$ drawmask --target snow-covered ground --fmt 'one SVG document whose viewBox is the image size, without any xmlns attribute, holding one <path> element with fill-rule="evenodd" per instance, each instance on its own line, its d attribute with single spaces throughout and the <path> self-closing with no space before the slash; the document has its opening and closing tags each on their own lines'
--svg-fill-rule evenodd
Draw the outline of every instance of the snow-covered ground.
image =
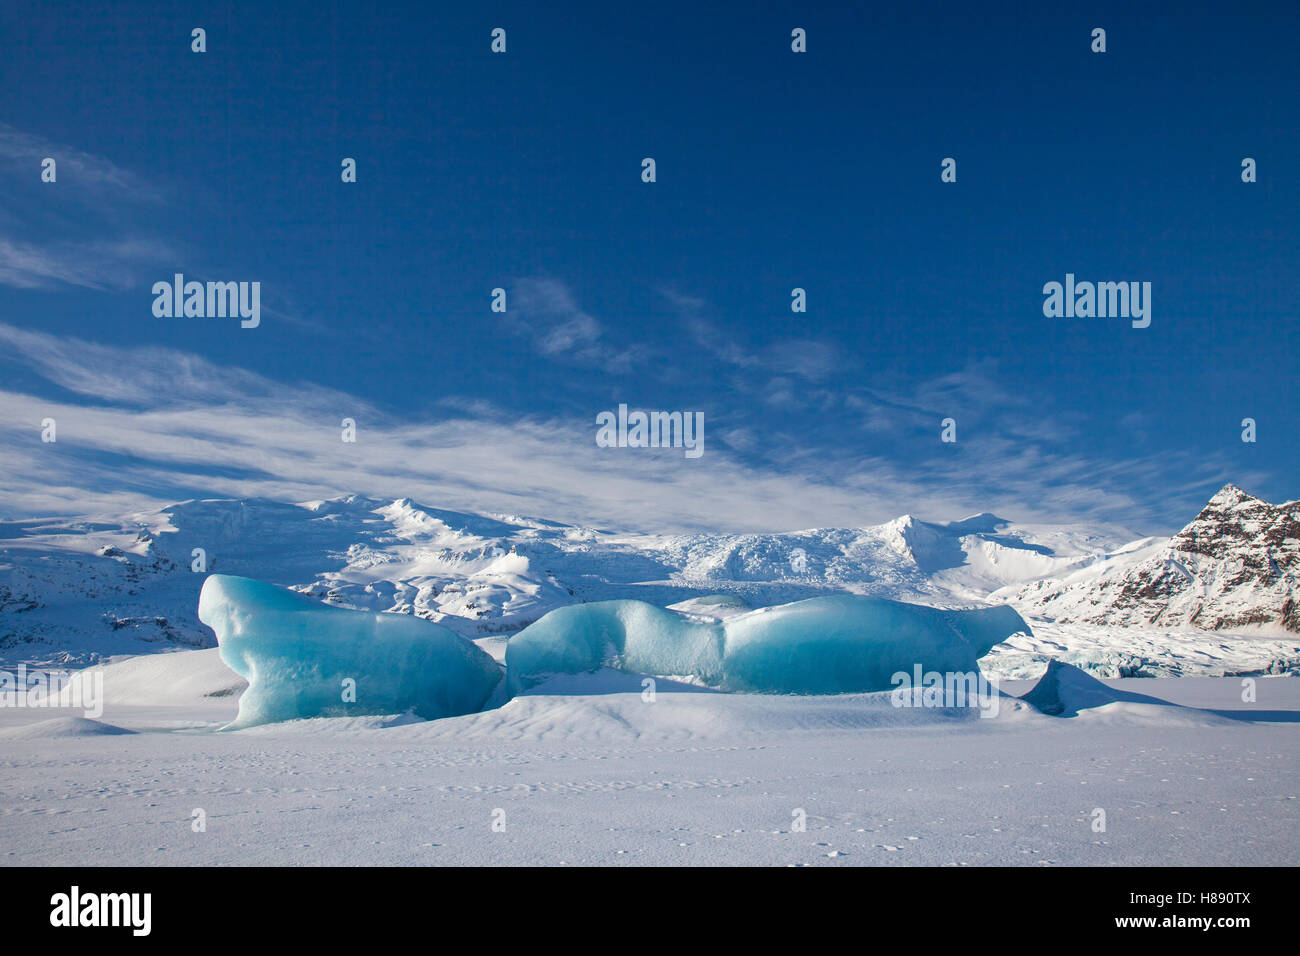
<svg viewBox="0 0 1300 956">
<path fill-rule="evenodd" d="M 296 721 L 237 731 L 219 730 L 235 715 L 241 682 L 210 649 L 134 658 L 104 668 L 105 709 L 97 722 L 72 711 L 0 708 L 0 846 L 5 864 L 756 864 L 835 865 L 1295 864 L 1300 861 L 1300 680 L 1259 677 L 1256 702 L 1243 704 L 1241 679 L 1107 680 L 1109 700 L 1071 717 L 1052 717 L 1008 696 L 994 718 L 971 711 L 894 708 L 885 694 L 814 697 L 724 694 L 661 680 L 649 702 L 637 677 L 613 672 L 567 676 L 480 714 L 427 722 L 400 716 Z M 1003 682 L 1004 694 L 1023 695 L 1034 683 Z M 1094 830 L 1098 809 L 1105 811 L 1105 831 Z"/>
<path fill-rule="evenodd" d="M 0 859 L 9 864 L 990 864 L 1300 864 L 1300 679 L 1300 655 L 1295 628 L 1296 503 L 1273 507 L 1227 488 L 1178 537 L 1136 540 L 1123 530 L 1027 527 L 987 514 L 941 523 L 904 516 L 881 526 L 757 535 L 662 535 L 598 530 L 512 515 L 478 515 L 351 497 L 298 505 L 265 501 L 192 501 L 143 516 L 0 521 L 0 672 L 26 665 L 83 669 L 79 681 L 104 681 L 104 712 L 0 706 Z M 641 600 L 697 623 L 733 621 L 757 608 L 828 595 L 866 595 L 957 609 L 1011 602 L 1032 628 L 993 647 L 978 666 L 1002 685 L 998 714 L 891 706 L 888 693 L 815 696 L 729 694 L 661 677 L 648 701 L 639 674 L 608 671 L 554 677 L 507 701 L 504 680 L 481 712 L 426 722 L 407 715 L 296 720 L 226 731 L 247 685 L 220 660 L 196 614 L 200 587 L 211 572 L 252 576 L 337 607 L 422 617 L 451 629 L 502 663 L 509 638 L 554 609 L 608 600 Z M 1078 700 L 1055 716 L 1049 692 L 1063 673 Z M 1258 699 L 1243 702 L 1243 678 L 1253 681 Z"/>
</svg>

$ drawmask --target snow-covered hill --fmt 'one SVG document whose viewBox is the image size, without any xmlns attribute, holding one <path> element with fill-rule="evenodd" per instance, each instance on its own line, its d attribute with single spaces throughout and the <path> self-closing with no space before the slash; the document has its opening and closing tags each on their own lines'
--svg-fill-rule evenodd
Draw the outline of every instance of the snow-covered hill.
<svg viewBox="0 0 1300 956">
<path fill-rule="evenodd" d="M 988 513 L 940 524 L 905 515 L 879 526 L 760 534 L 650 534 L 617 532 L 513 515 L 472 514 L 438 509 L 406 499 L 389 502 L 355 496 L 298 504 L 259 500 L 195 500 L 116 521 L 49 519 L 0 522 L 0 663 L 79 667 L 123 655 L 213 646 L 213 634 L 197 620 L 198 593 L 208 571 L 239 575 L 290 587 L 337 606 L 419 615 L 449 627 L 500 658 L 504 639 L 558 606 L 630 597 L 707 619 L 830 593 L 856 593 L 948 607 L 1011 602 L 1031 623 L 1035 635 L 989 656 L 1005 676 L 1037 673 L 1048 657 L 1064 658 L 1103 676 L 1290 671 L 1300 666 L 1300 641 L 1295 640 L 1298 503 L 1273 507 L 1229 485 L 1173 539 L 1138 539 L 1122 530 L 1020 525 Z M 196 548 L 203 551 L 203 572 L 194 572 Z"/>
<path fill-rule="evenodd" d="M 190 501 L 116 522 L 58 519 L 0 522 L 0 661 L 78 666 L 114 656 L 162 649 L 211 646 L 213 636 L 196 619 L 197 596 L 206 571 L 233 574 L 291 587 L 338 606 L 420 615 L 474 639 L 513 633 L 559 605 L 632 597 L 664 606 L 718 594 L 732 595 L 739 606 L 764 606 L 835 592 L 867 594 L 953 607 L 981 603 L 993 589 L 1096 562 L 1119 540 L 1078 529 L 1021 527 L 987 513 L 944 525 L 905 516 L 877 527 L 756 534 L 653 535 L 618 533 L 511 515 L 465 514 L 419 505 L 409 499 L 386 502 L 352 496 L 297 505 L 261 500 Z M 203 573 L 195 573 L 196 548 L 203 551 Z"/>
<path fill-rule="evenodd" d="M 1195 519 L 1172 538 L 1139 540 L 1104 559 L 1065 575 L 1042 579 L 997 593 L 1031 617 L 1066 623 L 1129 626 L 1188 627 L 1212 631 L 1254 632 L 1279 636 L 1300 635 L 1300 500 L 1274 506 L 1229 484 L 1217 493 Z"/>
</svg>

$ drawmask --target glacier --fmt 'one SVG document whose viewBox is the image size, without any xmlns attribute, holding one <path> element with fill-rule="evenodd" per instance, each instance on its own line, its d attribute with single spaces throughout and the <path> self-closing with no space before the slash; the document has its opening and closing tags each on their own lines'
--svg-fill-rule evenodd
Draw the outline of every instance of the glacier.
<svg viewBox="0 0 1300 956">
<path fill-rule="evenodd" d="M 309 717 L 374 715 L 410 712 L 428 720 L 480 711 L 501 680 L 501 670 L 491 656 L 445 627 L 410 615 L 364 612 L 331 607 L 298 593 L 247 578 L 212 573 L 205 581 L 200 594 L 198 618 L 216 632 L 221 660 L 247 682 L 232 729 Z"/>
<path fill-rule="evenodd" d="M 892 675 L 921 665 L 927 671 L 972 673 L 978 671 L 978 659 L 1013 634 L 1032 632 L 1011 606 L 947 610 L 857 595 L 833 595 L 748 612 L 719 622 L 693 620 L 636 600 L 605 601 L 556 609 L 509 639 L 505 655 L 508 689 L 516 695 L 559 673 L 579 673 L 607 667 L 632 673 L 691 678 L 725 691 L 803 694 L 859 693 L 892 690 Z"/>
</svg>

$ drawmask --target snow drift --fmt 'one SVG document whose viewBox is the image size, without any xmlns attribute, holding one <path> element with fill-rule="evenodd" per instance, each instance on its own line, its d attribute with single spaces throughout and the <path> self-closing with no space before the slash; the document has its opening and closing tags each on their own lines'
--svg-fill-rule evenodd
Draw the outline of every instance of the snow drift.
<svg viewBox="0 0 1300 956">
<path fill-rule="evenodd" d="M 250 579 L 214 574 L 205 579 L 199 602 L 198 618 L 216 632 L 222 661 L 250 684 L 240 700 L 239 715 L 232 726 L 241 727 L 305 717 L 389 714 L 410 711 L 427 720 L 479 711 L 498 684 L 502 673 L 491 657 L 467 640 L 440 625 L 409 615 L 361 612 L 330 607 L 300 594 Z"/>
<path fill-rule="evenodd" d="M 1117 688 L 1101 682 L 1073 665 L 1051 659 L 1044 674 L 1033 688 L 1019 699 L 1045 715 L 1063 718 L 1087 718 L 1119 723 L 1132 722 L 1170 726 L 1229 726 L 1235 717 L 1220 711 L 1178 705 L 1162 699 Z"/>
<path fill-rule="evenodd" d="M 608 601 L 557 609 L 509 639 L 506 652 L 507 679 L 512 693 L 519 693 L 554 674 L 589 672 L 606 666 L 626 672 L 691 678 L 728 691 L 811 694 L 860 693 L 892 689 L 891 676 L 900 671 L 911 673 L 918 663 L 925 671 L 975 672 L 978 658 L 1013 634 L 1030 630 L 1018 613 L 1008 606 L 966 610 L 944 610 L 855 595 L 835 595 L 744 613 L 720 622 L 693 620 L 636 600 Z"/>
</svg>

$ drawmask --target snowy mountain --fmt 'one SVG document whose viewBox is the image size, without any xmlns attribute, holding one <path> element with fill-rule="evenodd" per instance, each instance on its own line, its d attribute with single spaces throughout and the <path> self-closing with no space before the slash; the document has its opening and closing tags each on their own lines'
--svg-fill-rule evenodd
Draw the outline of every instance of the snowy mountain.
<svg viewBox="0 0 1300 956">
<path fill-rule="evenodd" d="M 559 605 L 629 597 L 699 613 L 782 603 L 833 592 L 866 594 L 947 606 L 979 604 L 994 589 L 1093 563 L 1115 548 L 1118 538 L 1076 529 L 1021 527 L 988 513 L 941 525 L 906 516 L 876 527 L 755 534 L 659 535 L 605 531 L 510 515 L 467 514 L 422 506 L 408 499 L 386 502 L 353 496 L 298 505 L 262 500 L 194 500 L 115 522 L 57 519 L 0 522 L 0 661 L 78 665 L 117 655 L 212 645 L 212 634 L 196 620 L 199 589 L 207 572 L 223 572 L 290 587 L 340 607 L 420 615 L 473 639 L 513 633 Z M 731 595 L 730 602 L 698 604 L 698 599 L 717 594 Z"/>
<path fill-rule="evenodd" d="M 834 593 L 864 594 L 944 607 L 1010 602 L 1031 622 L 1034 635 L 997 648 L 992 656 L 1003 675 L 1037 674 L 1046 658 L 1063 658 L 1104 676 L 1289 671 L 1300 666 L 1296 635 L 1297 503 L 1272 507 L 1229 485 L 1175 538 L 1133 540 L 1124 531 L 1019 525 L 988 513 L 940 524 L 905 515 L 879 526 L 759 534 L 647 534 L 602 530 L 513 515 L 472 514 L 437 509 L 405 499 L 388 502 L 354 496 L 297 504 L 255 499 L 190 501 L 115 521 L 59 518 L 0 522 L 0 664 L 80 666 L 123 655 L 213 646 L 213 634 L 196 618 L 199 590 L 210 571 L 241 576 L 288 587 L 339 607 L 416 615 L 436 621 L 500 656 L 504 639 L 561 605 L 612 599 L 637 599 L 699 618 L 720 620 L 745 610 Z M 1228 631 L 1254 638 L 1224 642 Z M 1291 641 L 1261 640 L 1271 630 Z"/>
<path fill-rule="evenodd" d="M 1023 586 L 998 592 L 1029 616 L 1066 623 L 1132 626 L 1190 627 L 1213 631 L 1251 631 L 1277 635 L 1300 634 L 1300 500 L 1274 506 L 1230 484 L 1218 492 L 1192 522 L 1171 538 L 1139 540 L 1101 561 L 1064 576 L 1040 579 Z"/>
</svg>

